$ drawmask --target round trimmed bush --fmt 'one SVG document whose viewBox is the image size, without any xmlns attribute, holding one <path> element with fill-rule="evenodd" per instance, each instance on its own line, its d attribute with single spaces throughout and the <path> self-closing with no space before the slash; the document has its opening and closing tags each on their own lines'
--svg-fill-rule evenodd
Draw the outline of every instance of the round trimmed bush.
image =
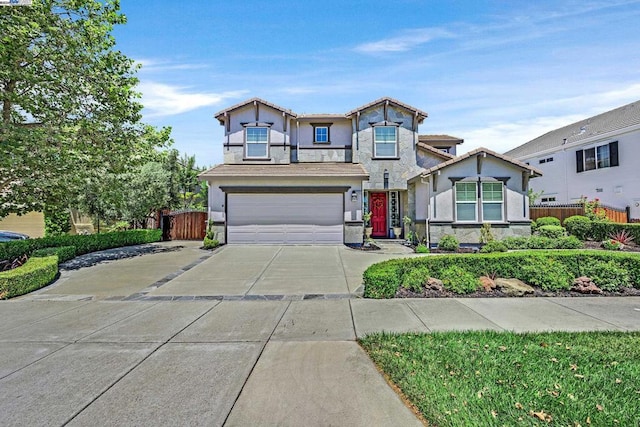
<svg viewBox="0 0 640 427">
<path fill-rule="evenodd" d="M 549 225 L 561 226 L 561 223 L 559 219 L 555 217 L 547 216 L 549 217 L 543 217 L 539 218 L 535 221 L 538 228 Z"/>
<path fill-rule="evenodd" d="M 439 240 L 438 245 L 438 249 L 442 249 L 440 250 L 455 252 L 459 247 L 459 242 L 455 236 L 451 235 L 445 235 Z"/>
<path fill-rule="evenodd" d="M 549 238 L 553 239 L 557 239 L 566 236 L 566 231 L 562 226 L 558 225 L 544 225 L 538 227 L 538 232 L 540 236 Z"/>
<path fill-rule="evenodd" d="M 592 220 L 585 216 L 579 215 L 574 215 L 566 218 L 564 222 L 564 226 L 569 234 L 576 237 L 581 240 L 585 240 L 589 237 L 592 225 Z"/>
<path fill-rule="evenodd" d="M 440 280 L 442 280 L 444 287 L 448 290 L 458 294 L 466 294 L 474 292 L 479 288 L 480 284 L 479 280 L 475 275 L 460 267 L 453 265 L 442 270 L 440 274 Z"/>
</svg>

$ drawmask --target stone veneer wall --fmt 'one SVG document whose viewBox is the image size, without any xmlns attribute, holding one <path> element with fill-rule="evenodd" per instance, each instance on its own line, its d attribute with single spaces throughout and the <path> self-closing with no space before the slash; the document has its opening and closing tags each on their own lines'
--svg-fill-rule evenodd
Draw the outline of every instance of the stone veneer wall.
<svg viewBox="0 0 640 427">
<path fill-rule="evenodd" d="M 345 222 L 344 227 L 344 244 L 362 244 L 363 242 L 364 226 L 362 221 L 351 221 L 349 222 Z"/>
<path fill-rule="evenodd" d="M 248 161 L 245 161 L 244 156 L 244 147 L 239 146 L 223 147 L 224 159 L 224 164 L 251 164 L 265 162 L 263 163 L 282 164 L 290 164 L 290 152 L 291 147 L 269 147 L 269 153 L 270 157 L 263 160 L 261 159 L 252 159 Z"/>
<path fill-rule="evenodd" d="M 346 150 L 342 149 L 305 149 L 298 146 L 297 154 L 297 158 L 298 162 L 345 162 L 346 158 Z"/>
<path fill-rule="evenodd" d="M 215 222 L 212 227 L 215 234 L 217 240 L 222 244 L 226 243 L 226 235 L 225 237 L 226 224 L 223 222 Z"/>
<path fill-rule="evenodd" d="M 441 224 L 436 224 L 430 223 L 430 243 L 437 244 L 443 235 L 454 235 L 461 244 L 480 244 L 481 225 L 463 225 Z M 532 234 L 530 224 L 510 224 L 509 226 L 503 225 L 492 225 L 491 232 L 496 240 L 500 240 L 506 237 L 528 237 Z"/>
</svg>

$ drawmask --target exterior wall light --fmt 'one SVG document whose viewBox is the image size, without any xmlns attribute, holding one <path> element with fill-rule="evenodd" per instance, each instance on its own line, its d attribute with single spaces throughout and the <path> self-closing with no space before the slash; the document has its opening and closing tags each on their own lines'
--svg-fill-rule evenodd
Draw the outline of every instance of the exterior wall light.
<svg viewBox="0 0 640 427">
<path fill-rule="evenodd" d="M 384 189 L 388 189 L 389 187 L 389 173 L 387 169 L 385 169 L 384 172 L 383 176 L 384 180 Z"/>
<path fill-rule="evenodd" d="M 356 201 L 357 203 L 358 198 L 357 193 L 354 189 L 351 193 L 351 201 L 355 203 Z"/>
</svg>

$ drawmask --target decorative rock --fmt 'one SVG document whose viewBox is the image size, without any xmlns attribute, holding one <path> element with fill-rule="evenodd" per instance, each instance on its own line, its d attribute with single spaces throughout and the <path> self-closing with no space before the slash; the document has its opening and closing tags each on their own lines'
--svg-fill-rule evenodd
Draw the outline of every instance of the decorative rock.
<svg viewBox="0 0 640 427">
<path fill-rule="evenodd" d="M 488 292 L 494 289 L 495 289 L 496 285 L 494 280 L 487 276 L 481 276 L 479 279 L 480 283 L 485 292 Z"/>
<path fill-rule="evenodd" d="M 426 283 L 426 288 L 432 290 L 438 291 L 442 291 L 444 290 L 444 286 L 442 281 L 436 278 L 429 278 Z"/>
<path fill-rule="evenodd" d="M 582 276 L 574 280 L 571 290 L 577 292 L 585 294 L 602 294 L 603 292 L 592 280 L 590 277 Z"/>
<path fill-rule="evenodd" d="M 522 296 L 526 294 L 530 294 L 534 293 L 534 289 L 529 285 L 517 279 L 512 279 L 498 278 L 494 281 L 496 287 L 506 294 L 510 296 Z"/>
</svg>

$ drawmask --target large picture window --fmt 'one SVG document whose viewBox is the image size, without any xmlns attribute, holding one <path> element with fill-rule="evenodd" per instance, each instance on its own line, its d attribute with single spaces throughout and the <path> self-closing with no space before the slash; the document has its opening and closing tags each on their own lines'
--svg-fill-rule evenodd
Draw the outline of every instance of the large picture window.
<svg viewBox="0 0 640 427">
<path fill-rule="evenodd" d="M 374 157 L 397 157 L 397 127 L 393 126 L 374 126 Z"/>
<path fill-rule="evenodd" d="M 266 158 L 268 155 L 268 127 L 246 127 L 246 158 Z"/>
<path fill-rule="evenodd" d="M 481 184 L 482 192 L 482 216 L 483 221 L 491 222 L 494 221 L 503 221 L 503 186 L 501 182 L 484 182 Z"/>
<path fill-rule="evenodd" d="M 618 141 L 590 148 L 576 151 L 576 169 L 578 173 L 591 170 L 614 167 L 619 165 L 618 146 Z"/>
<path fill-rule="evenodd" d="M 457 182 L 455 186 L 456 214 L 456 221 L 461 222 L 477 222 L 477 184 L 474 182 Z"/>
</svg>

